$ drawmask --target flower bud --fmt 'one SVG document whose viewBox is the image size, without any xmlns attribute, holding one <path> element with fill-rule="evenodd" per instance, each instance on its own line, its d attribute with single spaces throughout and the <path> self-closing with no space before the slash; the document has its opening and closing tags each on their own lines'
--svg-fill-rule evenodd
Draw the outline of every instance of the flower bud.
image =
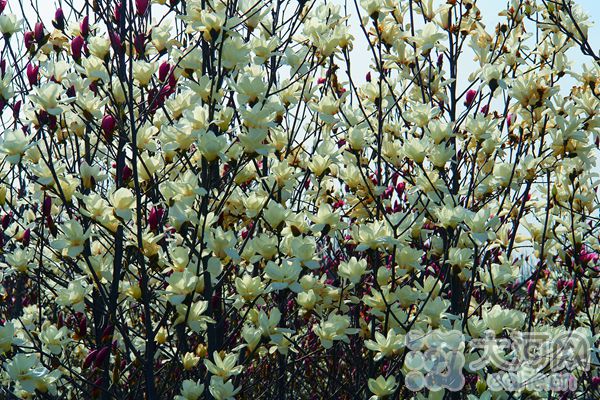
<svg viewBox="0 0 600 400">
<path fill-rule="evenodd" d="M 63 8 L 58 8 L 55 12 L 54 19 L 52 22 L 54 27 L 59 30 L 64 30 L 65 24 L 65 20 L 64 13 L 62 9 Z"/>
<path fill-rule="evenodd" d="M 33 46 L 35 40 L 34 36 L 34 32 L 30 31 L 28 31 L 24 33 L 24 44 L 26 48 L 26 49 L 30 50 Z"/>
<path fill-rule="evenodd" d="M 145 52 L 145 44 L 146 38 L 144 34 L 140 33 L 135 36 L 134 42 L 134 46 L 136 50 L 139 55 L 143 56 Z"/>
<path fill-rule="evenodd" d="M 32 64 L 28 64 L 26 70 L 26 74 L 28 81 L 31 86 L 36 86 L 38 83 L 39 70 L 39 66 L 36 66 Z"/>
<path fill-rule="evenodd" d="M 98 351 L 95 357 L 94 364 L 95 367 L 100 367 L 110 354 L 110 350 L 111 350 L 110 346 L 106 346 L 98 350 Z"/>
<path fill-rule="evenodd" d="M 42 212 L 44 217 L 46 217 L 50 216 L 51 212 L 52 204 L 52 199 L 51 197 L 46 195 L 44 198 L 42 208 Z"/>
<path fill-rule="evenodd" d="M 36 42 L 40 43 L 43 41 L 44 37 L 44 26 L 42 22 L 38 22 L 35 24 L 34 31 L 34 35 Z"/>
<path fill-rule="evenodd" d="M 114 132 L 116 128 L 116 119 L 111 115 L 105 115 L 102 120 L 101 124 L 101 128 L 106 138 L 108 139 L 111 137 Z"/>
<path fill-rule="evenodd" d="M 84 360 L 84 362 L 82 366 L 82 369 L 86 369 L 89 368 L 92 363 L 96 358 L 98 353 L 98 350 L 96 349 L 91 351 L 90 351 Z"/>
<path fill-rule="evenodd" d="M 6 7 L 8 0 L 0 0 L 0 15 L 3 12 Z"/>
<path fill-rule="evenodd" d="M 24 231 L 21 241 L 22 239 L 23 246 L 26 247 L 28 246 L 30 242 L 30 238 L 31 234 L 30 228 L 28 228 Z"/>
<path fill-rule="evenodd" d="M 471 106 L 473 102 L 475 99 L 477 93 L 475 90 L 471 89 L 466 94 L 465 104 L 467 107 Z"/>
<path fill-rule="evenodd" d="M 89 17 L 87 16 L 85 16 L 80 24 L 80 30 L 81 34 L 84 38 L 88 36 L 89 34 Z"/>
<path fill-rule="evenodd" d="M 13 117 L 15 120 L 19 119 L 19 116 L 22 103 L 21 100 L 16 101 L 12 107 L 13 113 Z"/>
<path fill-rule="evenodd" d="M 111 45 L 115 53 L 119 53 L 119 55 L 122 51 L 122 43 L 121 39 L 117 33 L 115 32 L 110 32 L 109 34 Z"/>
<path fill-rule="evenodd" d="M 141 16 L 145 15 L 149 8 L 149 0 L 137 0 L 135 1 L 136 7 L 136 13 L 140 16 Z"/>
<path fill-rule="evenodd" d="M 71 42 L 71 49 L 72 55 L 75 61 L 79 62 L 81 58 L 82 49 L 84 44 L 84 39 L 80 36 L 76 36 Z"/>
<path fill-rule="evenodd" d="M 169 63 L 165 61 L 159 67 L 158 75 L 159 79 L 160 82 L 164 82 L 166 80 L 171 69 L 171 67 Z"/>
<path fill-rule="evenodd" d="M 148 219 L 148 224 L 150 228 L 152 231 L 156 231 L 158 229 L 158 225 L 162 218 L 164 214 L 164 210 L 162 208 L 152 207 L 149 214 Z"/>
</svg>

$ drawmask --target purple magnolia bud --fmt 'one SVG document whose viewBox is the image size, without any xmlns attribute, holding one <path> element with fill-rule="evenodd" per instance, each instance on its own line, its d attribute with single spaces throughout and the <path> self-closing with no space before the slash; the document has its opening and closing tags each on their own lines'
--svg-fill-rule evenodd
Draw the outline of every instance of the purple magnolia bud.
<svg viewBox="0 0 600 400">
<path fill-rule="evenodd" d="M 125 165 L 122 170 L 122 177 L 123 181 L 127 181 L 131 178 L 133 173 L 131 169 L 126 165 Z"/>
<path fill-rule="evenodd" d="M 113 17 L 115 22 L 118 23 L 120 20 L 123 6 L 124 5 L 120 2 L 116 4 L 113 11 Z"/>
<path fill-rule="evenodd" d="M 104 134 L 107 139 L 109 139 L 112 135 L 116 128 L 116 119 L 111 115 L 106 114 L 103 118 L 101 123 L 101 127 Z"/>
<path fill-rule="evenodd" d="M 142 55 L 143 56 L 145 52 L 145 44 L 146 38 L 144 34 L 140 33 L 139 35 L 138 33 L 134 39 L 134 46 L 138 54 Z"/>
<path fill-rule="evenodd" d="M 372 78 L 371 75 L 371 71 L 370 71 L 368 72 L 367 72 L 366 76 L 366 80 L 367 82 L 371 82 Z"/>
<path fill-rule="evenodd" d="M 439 53 L 437 60 L 437 64 L 438 68 L 440 68 L 441 69 L 443 65 L 443 59 L 444 61 L 443 54 L 442 52 L 440 55 Z"/>
<path fill-rule="evenodd" d="M 2 218 L 1 224 L 3 229 L 6 230 L 8 227 L 10 223 L 11 218 L 10 214 L 5 214 Z"/>
<path fill-rule="evenodd" d="M 26 70 L 26 74 L 28 81 L 31 86 L 33 86 L 37 85 L 38 81 L 39 73 L 39 66 L 36 66 L 32 64 L 28 64 Z"/>
<path fill-rule="evenodd" d="M 51 197 L 46 195 L 44 198 L 43 204 L 42 207 L 43 216 L 47 217 L 50 216 L 52 205 L 52 199 Z"/>
<path fill-rule="evenodd" d="M 2 77 L 4 77 L 6 70 L 6 61 L 7 60 L 4 59 L 0 60 L 0 70 Z"/>
<path fill-rule="evenodd" d="M 111 46 L 116 53 L 121 53 L 122 51 L 122 43 L 121 39 L 117 33 L 115 32 L 109 32 L 110 42 L 111 42 Z"/>
<path fill-rule="evenodd" d="M 78 328 L 78 332 L 77 332 L 80 337 L 85 336 L 87 329 L 87 318 L 84 316 L 83 315 L 79 321 Z"/>
<path fill-rule="evenodd" d="M 84 362 L 82 368 L 85 369 L 89 368 L 92 363 L 96 358 L 98 353 L 98 350 L 93 350 L 91 351 L 90 351 L 84 360 Z"/>
<path fill-rule="evenodd" d="M 509 113 L 507 116 L 507 125 L 509 128 L 516 122 L 517 116 L 517 115 L 513 113 Z"/>
<path fill-rule="evenodd" d="M 489 106 L 488 104 L 484 104 L 486 105 L 482 106 L 481 111 L 482 114 L 487 115 L 489 111 Z"/>
<path fill-rule="evenodd" d="M 31 49 L 34 43 L 34 32 L 30 31 L 28 31 L 24 33 L 24 42 L 26 49 Z"/>
<path fill-rule="evenodd" d="M 13 105 L 12 110 L 13 108 L 13 115 L 14 119 L 18 119 L 19 116 L 22 103 L 21 100 L 19 100 Z"/>
<path fill-rule="evenodd" d="M 29 245 L 30 241 L 31 232 L 29 228 L 27 228 L 24 232 L 22 238 L 22 242 L 25 247 L 26 247 Z"/>
<path fill-rule="evenodd" d="M 164 214 L 164 210 L 162 208 L 152 207 L 149 214 L 148 219 L 148 224 L 150 228 L 152 231 L 156 231 L 158 229 L 158 225 L 162 218 Z"/>
<path fill-rule="evenodd" d="M 35 24 L 34 31 L 34 35 L 36 42 L 41 43 L 44 37 L 44 26 L 42 22 L 38 22 Z"/>
<path fill-rule="evenodd" d="M 169 63 L 165 61 L 159 67 L 158 75 L 159 79 L 160 82 L 164 82 L 166 80 L 171 69 L 171 67 Z"/>
<path fill-rule="evenodd" d="M 0 0 L 0 13 L 2 13 L 6 7 L 8 0 Z"/>
<path fill-rule="evenodd" d="M 65 26 L 65 20 L 64 13 L 62 9 L 63 8 L 58 8 L 55 12 L 54 21 L 53 19 L 53 24 L 56 29 L 63 30 Z"/>
<path fill-rule="evenodd" d="M 81 34 L 84 38 L 88 36 L 89 34 L 89 17 L 87 16 L 85 16 L 80 24 L 80 30 Z"/>
<path fill-rule="evenodd" d="M 471 89 L 466 93 L 465 104 L 468 108 L 469 105 L 470 107 L 473 102 L 475 98 L 477 93 L 475 90 Z"/>
<path fill-rule="evenodd" d="M 72 55 L 75 60 L 75 61 L 79 61 L 81 58 L 82 50 L 84 43 L 84 39 L 80 36 L 76 36 L 71 42 L 71 49 Z"/>
<path fill-rule="evenodd" d="M 141 16 L 145 15 L 149 8 L 149 4 L 150 4 L 149 0 L 137 0 L 135 1 L 136 7 L 136 13 L 140 16 Z"/>
</svg>

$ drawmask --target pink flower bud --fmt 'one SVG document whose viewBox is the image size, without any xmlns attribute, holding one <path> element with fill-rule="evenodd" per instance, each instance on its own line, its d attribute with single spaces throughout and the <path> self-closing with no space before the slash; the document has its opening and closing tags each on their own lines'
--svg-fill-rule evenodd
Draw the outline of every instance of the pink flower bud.
<svg viewBox="0 0 600 400">
<path fill-rule="evenodd" d="M 28 64 L 26 70 L 26 74 L 28 81 L 31 86 L 33 86 L 37 85 L 38 81 L 39 71 L 39 66 L 36 66 L 32 64 Z"/>
<path fill-rule="evenodd" d="M 101 128 L 106 138 L 109 139 L 115 131 L 117 123 L 115 118 L 111 115 L 108 114 L 103 117 L 101 124 Z"/>
<path fill-rule="evenodd" d="M 44 37 L 44 26 L 42 22 L 38 22 L 35 24 L 34 31 L 34 35 L 35 39 L 38 43 L 42 42 L 42 41 Z"/>
<path fill-rule="evenodd" d="M 71 42 L 71 49 L 72 55 L 75 61 L 80 61 L 82 52 L 82 50 L 84 43 L 84 39 L 80 36 L 76 36 Z"/>
<path fill-rule="evenodd" d="M 152 207 L 149 214 L 148 219 L 148 224 L 150 228 L 152 231 L 156 231 L 160 222 L 161 221 L 164 214 L 164 210 L 162 208 Z"/>
<path fill-rule="evenodd" d="M 470 107 L 473 102 L 477 94 L 477 93 L 475 90 L 471 89 L 466 94 L 465 104 L 468 108 L 469 105 Z"/>
<path fill-rule="evenodd" d="M 89 17 L 87 16 L 85 16 L 80 24 L 80 30 L 81 34 L 84 38 L 88 36 L 89 34 L 89 27 L 90 29 L 89 22 Z"/>
<path fill-rule="evenodd" d="M 513 113 L 509 113 L 507 116 L 507 125 L 509 128 L 515 123 L 517 119 L 517 115 Z"/>
<path fill-rule="evenodd" d="M 529 281 L 527 285 L 527 292 L 530 297 L 534 297 L 535 293 L 535 290 L 536 286 L 534 281 Z"/>
<path fill-rule="evenodd" d="M 122 177 L 123 181 L 127 181 L 131 178 L 133 173 L 131 169 L 126 165 L 125 165 L 122 170 Z"/>
<path fill-rule="evenodd" d="M 116 4 L 113 10 L 113 18 L 116 23 L 120 23 L 119 22 L 122 14 L 123 4 L 120 2 Z"/>
<path fill-rule="evenodd" d="M 53 25 L 56 29 L 63 30 L 65 26 L 65 20 L 64 13 L 62 9 L 63 8 L 58 8 L 55 12 L 53 23 Z"/>
<path fill-rule="evenodd" d="M 16 121 L 19 117 L 20 111 L 22 103 L 21 100 L 19 100 L 13 105 L 12 110 L 13 108 L 13 117 Z"/>
<path fill-rule="evenodd" d="M 367 72 L 366 76 L 366 80 L 367 82 L 371 82 L 371 71 L 370 71 L 368 72 Z"/>
<path fill-rule="evenodd" d="M 319 79 L 318 77 L 317 83 L 320 84 L 324 84 L 326 81 L 326 79 L 322 77 L 320 77 Z"/>
<path fill-rule="evenodd" d="M 22 242 L 24 247 L 26 247 L 28 246 L 30 242 L 30 238 L 31 234 L 30 228 L 27 228 L 24 232 L 22 238 Z"/>
<path fill-rule="evenodd" d="M 137 35 L 136 36 L 134 40 L 134 46 L 138 54 L 142 55 L 143 56 L 145 52 L 145 48 L 146 36 L 141 33 Z"/>
<path fill-rule="evenodd" d="M 47 217 L 50 216 L 52 205 L 52 199 L 51 197 L 46 195 L 44 198 L 43 202 L 42 209 L 43 216 Z"/>
<path fill-rule="evenodd" d="M 0 0 L 0 13 L 2 13 L 6 7 L 8 0 Z"/>
<path fill-rule="evenodd" d="M 487 115 L 489 112 L 489 105 L 485 104 L 487 105 L 482 106 L 481 111 L 482 114 Z"/>
<path fill-rule="evenodd" d="M 171 67 L 169 63 L 165 61 L 159 67 L 158 75 L 159 79 L 160 82 L 164 82 L 166 80 L 171 69 Z"/>
<path fill-rule="evenodd" d="M 117 33 L 115 32 L 109 32 L 110 42 L 111 42 L 111 46 L 115 52 L 116 53 L 121 53 L 122 51 L 122 43 L 121 39 Z"/>
<path fill-rule="evenodd" d="M 135 1 L 136 7 L 136 13 L 140 16 L 141 16 L 145 15 L 149 8 L 149 0 L 137 0 Z"/>
<path fill-rule="evenodd" d="M 440 70 L 443 66 L 443 62 L 444 58 L 443 57 L 443 53 L 441 53 L 440 55 L 439 53 L 437 60 L 437 65 L 439 69 L 440 67 Z"/>
<path fill-rule="evenodd" d="M 96 368 L 101 367 L 104 362 L 106 359 L 110 354 L 110 346 L 106 346 L 102 348 L 96 353 L 96 357 L 94 359 L 94 365 Z"/>
<path fill-rule="evenodd" d="M 2 229 L 6 230 L 10 224 L 10 214 L 4 214 L 4 216 L 2 218 Z"/>
<path fill-rule="evenodd" d="M 80 320 L 79 321 L 77 334 L 81 337 L 86 335 L 87 327 L 87 319 L 83 314 Z"/>
<path fill-rule="evenodd" d="M 90 367 L 92 363 L 96 358 L 98 353 L 98 350 L 96 349 L 91 351 L 90 351 L 84 360 L 82 367 L 84 369 L 86 369 Z"/>
<path fill-rule="evenodd" d="M 396 186 L 396 191 L 399 196 L 400 196 L 404 193 L 405 187 L 405 182 L 399 182 Z"/>
<path fill-rule="evenodd" d="M 34 32 L 30 31 L 28 31 L 24 33 L 24 44 L 26 48 L 26 49 L 30 50 L 33 46 L 35 41 L 34 34 Z"/>
</svg>

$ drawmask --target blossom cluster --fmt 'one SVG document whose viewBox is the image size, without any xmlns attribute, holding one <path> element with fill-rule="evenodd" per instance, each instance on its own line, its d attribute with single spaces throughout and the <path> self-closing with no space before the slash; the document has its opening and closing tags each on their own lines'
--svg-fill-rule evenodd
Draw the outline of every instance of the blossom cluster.
<svg viewBox="0 0 600 400">
<path fill-rule="evenodd" d="M 597 154 L 600 122 L 600 58 L 588 41 L 589 19 L 573 1 L 509 0 L 496 26 L 486 26 L 476 0 L 359 0 L 351 1 L 297 0 L 99 0 L 57 9 L 52 21 L 34 20 L 14 1 L 0 0 L 2 59 L 0 63 L 0 225 L 0 397 L 27 399 L 176 399 L 181 400 L 251 398 L 305 399 L 464 398 L 475 399 L 550 398 L 542 386 L 513 393 L 486 386 L 493 366 L 466 371 L 462 394 L 442 390 L 408 391 L 404 378 L 415 369 L 407 340 L 411 332 L 460 331 L 466 338 L 507 337 L 514 331 L 543 332 L 555 337 L 576 330 L 593 351 L 590 369 L 575 372 L 578 398 L 600 397 L 600 376 L 597 368 L 600 280 Z M 515 353 L 495 347 L 494 358 L 510 362 Z M 579 51 L 589 62 L 578 66 L 569 55 Z M 369 64 L 366 75 L 354 73 L 359 59 Z M 465 353 L 467 364 L 482 357 L 475 349 Z"/>
</svg>

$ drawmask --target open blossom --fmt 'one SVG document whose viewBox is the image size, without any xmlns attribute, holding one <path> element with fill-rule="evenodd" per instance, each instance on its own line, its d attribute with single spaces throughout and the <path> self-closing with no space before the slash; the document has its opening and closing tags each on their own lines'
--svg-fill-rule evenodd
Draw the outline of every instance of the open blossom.
<svg viewBox="0 0 600 400">
<path fill-rule="evenodd" d="M 0 0 L 0 120 L 0 398 L 96 399 L 104 397 L 191 400 L 210 399 L 434 399 L 452 397 L 473 399 L 548 398 L 548 389 L 536 384 L 514 392 L 489 379 L 515 363 L 514 349 L 533 333 L 569 343 L 564 361 L 572 374 L 569 397 L 592 398 L 600 382 L 596 361 L 598 314 L 595 301 L 600 295 L 600 223 L 597 166 L 600 141 L 600 47 L 590 29 L 593 20 L 574 2 L 512 0 L 508 2 L 359 0 L 345 8 L 341 1 L 249 0 L 147 0 L 100 2 L 82 10 L 69 2 L 32 14 L 17 1 Z M 452 382 L 435 374 L 437 350 L 463 352 L 465 366 Z M 521 361 L 513 377 L 529 382 L 554 377 Z M 476 338 L 490 344 L 479 361 Z M 495 26 L 487 23 L 490 11 L 501 16 Z M 504 365 L 483 368 L 489 356 Z"/>
</svg>

